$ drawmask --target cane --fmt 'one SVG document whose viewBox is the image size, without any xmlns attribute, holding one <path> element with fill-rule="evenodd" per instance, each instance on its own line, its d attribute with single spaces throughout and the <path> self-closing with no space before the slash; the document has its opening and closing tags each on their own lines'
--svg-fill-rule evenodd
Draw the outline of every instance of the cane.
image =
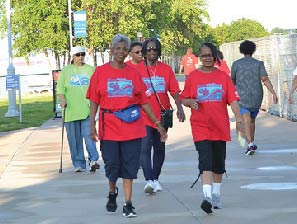
<svg viewBox="0 0 297 224">
<path fill-rule="evenodd" d="M 63 110 L 62 125 L 62 140 L 61 149 L 60 162 L 60 166 L 59 173 L 62 173 L 62 168 L 63 154 L 63 150 L 64 134 L 65 118 L 66 104 Z"/>
</svg>

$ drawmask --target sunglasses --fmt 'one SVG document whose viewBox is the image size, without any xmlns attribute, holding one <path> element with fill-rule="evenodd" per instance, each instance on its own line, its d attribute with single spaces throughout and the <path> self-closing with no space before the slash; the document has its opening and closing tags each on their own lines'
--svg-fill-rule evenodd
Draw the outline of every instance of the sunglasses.
<svg viewBox="0 0 297 224">
<path fill-rule="evenodd" d="M 157 52 L 159 49 L 155 47 L 148 47 L 150 48 L 146 48 L 147 53 L 148 52 L 152 51 Z"/>
<path fill-rule="evenodd" d="M 137 51 L 133 52 L 131 50 L 131 54 L 132 53 L 138 54 L 142 52 L 141 51 Z"/>
<path fill-rule="evenodd" d="M 76 53 L 75 55 L 76 57 L 85 56 L 87 54 L 84 52 L 80 52 L 82 53 Z"/>
</svg>

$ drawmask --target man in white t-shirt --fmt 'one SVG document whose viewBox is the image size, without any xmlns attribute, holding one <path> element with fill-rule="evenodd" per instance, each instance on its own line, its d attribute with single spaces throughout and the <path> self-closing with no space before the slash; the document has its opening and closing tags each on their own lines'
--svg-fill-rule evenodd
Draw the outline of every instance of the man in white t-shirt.
<svg viewBox="0 0 297 224">
<path fill-rule="evenodd" d="M 289 103 L 292 104 L 294 103 L 293 96 L 293 94 L 297 87 L 297 66 L 293 72 L 293 76 L 294 76 L 291 90 L 289 96 Z"/>
</svg>

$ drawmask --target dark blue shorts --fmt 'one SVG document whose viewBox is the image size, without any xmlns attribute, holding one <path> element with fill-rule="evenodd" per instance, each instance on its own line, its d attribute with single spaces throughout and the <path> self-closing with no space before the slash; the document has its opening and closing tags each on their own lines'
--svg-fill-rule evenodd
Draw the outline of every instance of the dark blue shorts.
<svg viewBox="0 0 297 224">
<path fill-rule="evenodd" d="M 100 143 L 100 147 L 102 152 L 102 156 L 105 166 L 105 174 L 108 179 L 112 182 L 116 182 L 118 178 L 131 179 L 137 179 L 137 173 L 139 169 L 140 158 L 141 146 L 141 138 L 127 141 L 116 141 L 102 140 Z"/>
<path fill-rule="evenodd" d="M 205 171 L 211 171 L 217 174 L 223 174 L 225 171 L 226 149 L 226 142 L 224 141 L 215 141 L 206 140 L 202 141 L 199 141 L 195 142 L 195 146 L 197 151 L 198 151 L 198 157 L 200 174 L 202 174 L 204 170 Z"/>
<path fill-rule="evenodd" d="M 247 109 L 249 108 L 240 107 L 240 113 L 241 115 L 249 113 L 252 118 L 256 118 L 259 112 L 259 109 L 255 110 Z"/>
</svg>

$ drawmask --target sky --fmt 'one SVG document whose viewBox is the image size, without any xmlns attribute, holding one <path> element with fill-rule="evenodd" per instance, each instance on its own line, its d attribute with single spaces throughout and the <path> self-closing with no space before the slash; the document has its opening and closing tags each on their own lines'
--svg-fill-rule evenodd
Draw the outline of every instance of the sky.
<svg viewBox="0 0 297 224">
<path fill-rule="evenodd" d="M 285 29 L 297 29 L 297 0 L 283 0 L 279 1 L 275 0 L 206 0 L 208 3 L 208 8 L 207 10 L 210 16 L 210 24 L 214 27 L 223 23 L 229 24 L 233 21 L 243 18 L 255 20 L 262 24 L 266 30 L 270 31 L 274 28 L 277 27 Z"/>
</svg>

